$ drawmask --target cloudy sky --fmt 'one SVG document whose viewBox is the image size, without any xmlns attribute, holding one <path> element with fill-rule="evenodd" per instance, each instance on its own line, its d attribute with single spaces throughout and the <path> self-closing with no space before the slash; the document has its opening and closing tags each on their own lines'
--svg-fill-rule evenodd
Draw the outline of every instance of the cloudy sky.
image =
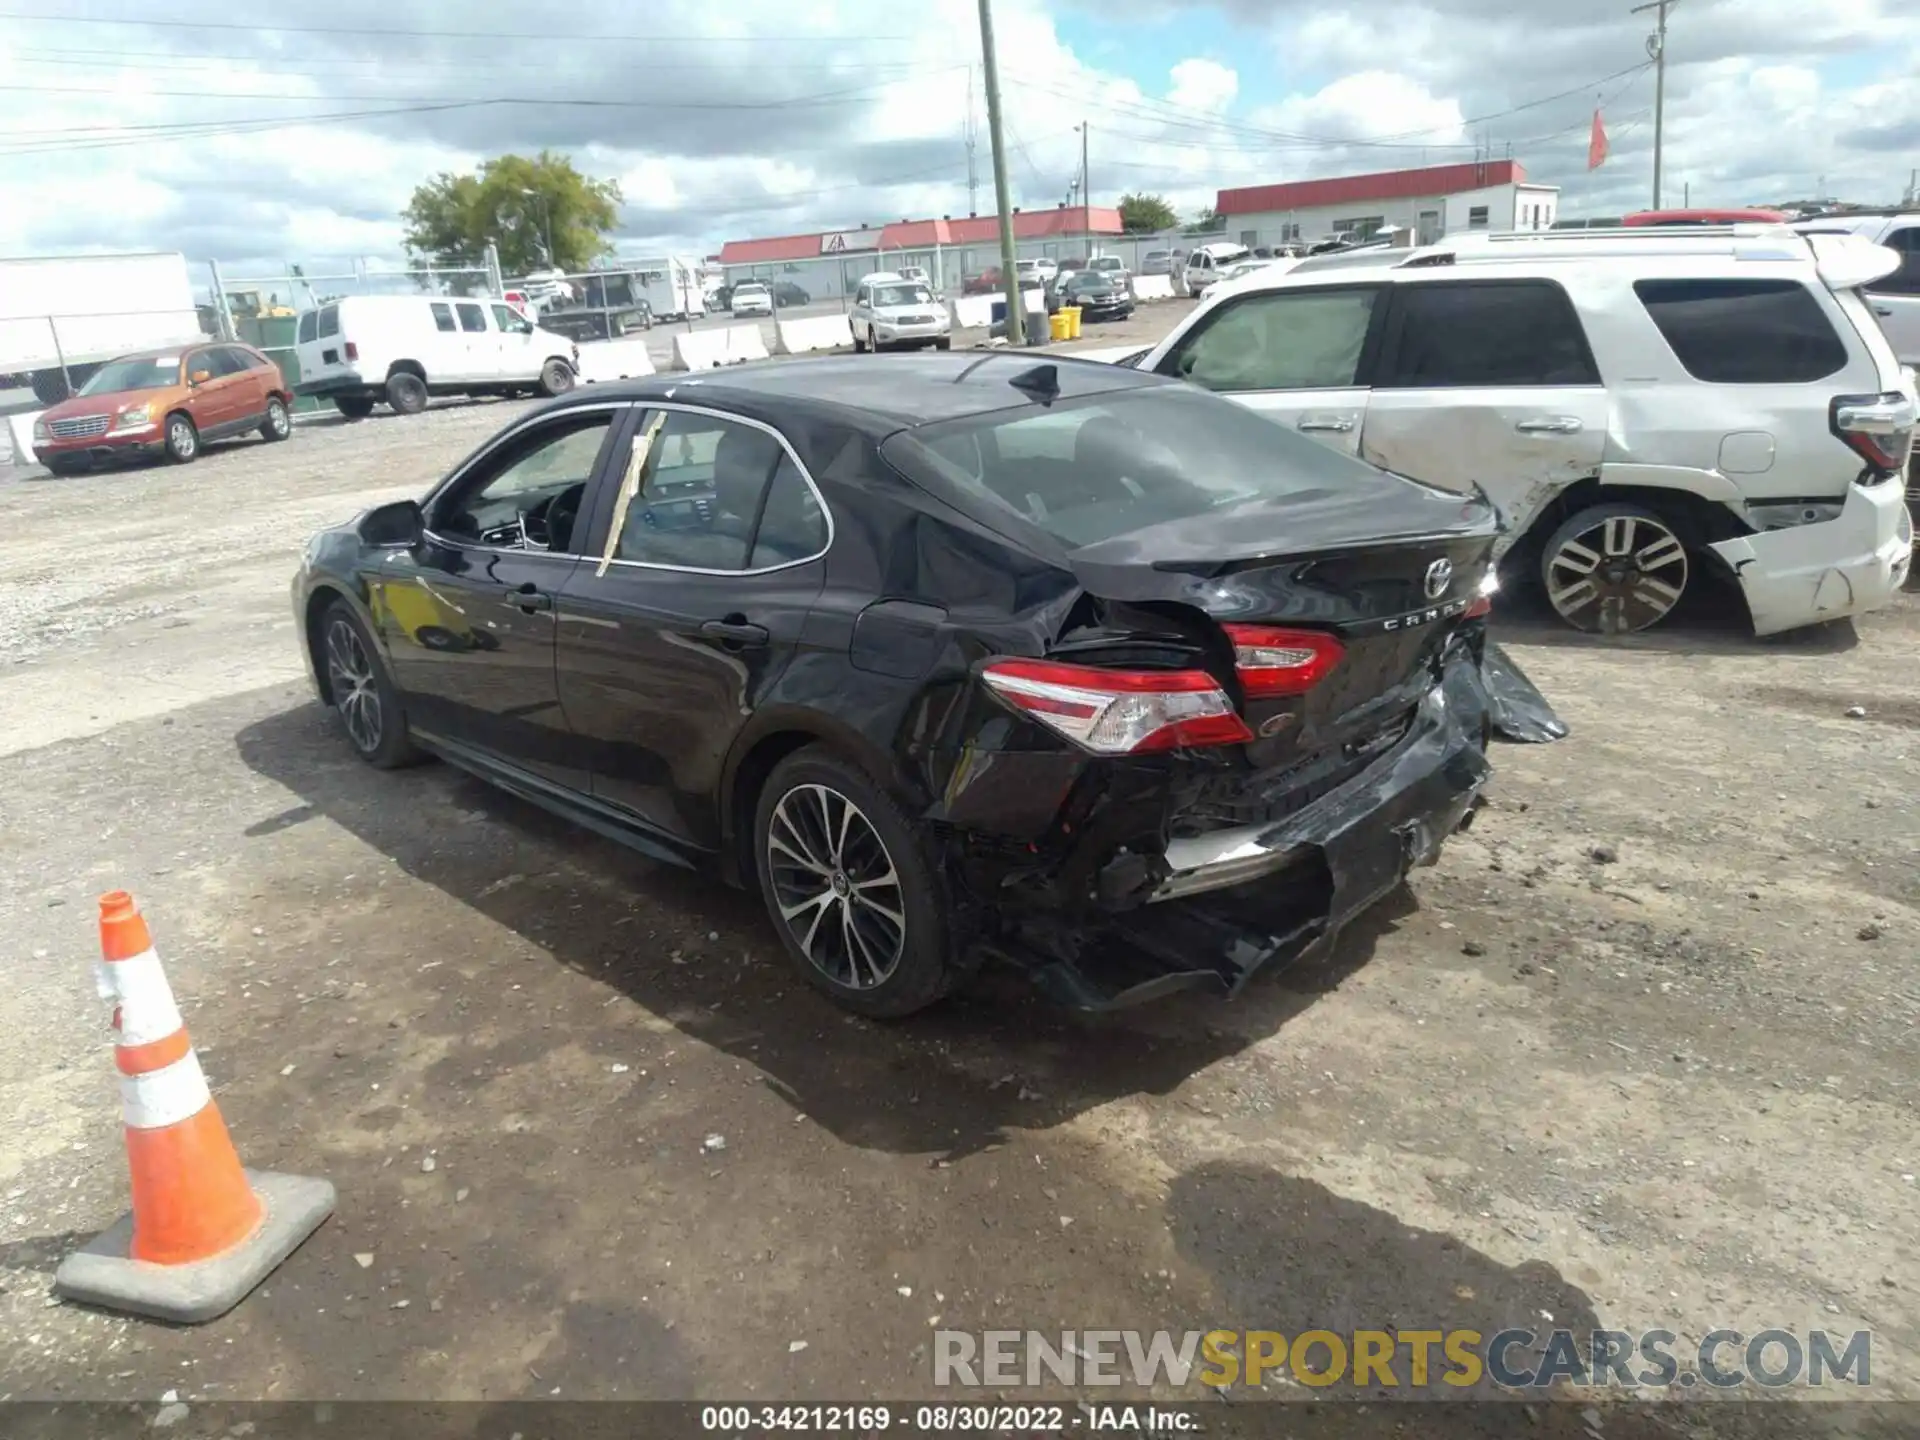
<svg viewBox="0 0 1920 1440">
<path fill-rule="evenodd" d="M 967 211 L 969 93 L 979 132 L 977 209 L 993 208 L 975 0 L 877 4 L 870 0 L 654 0 L 653 4 L 329 0 L 210 10 L 178 0 L 0 0 L 0 254 L 171 248 L 245 272 L 275 261 L 399 256 L 399 212 L 420 180 L 506 150 L 560 149 L 625 191 L 620 253 L 713 252 L 722 241 Z M 1126 189 L 1161 193 L 1187 215 L 1225 186 L 1474 158 L 1476 144 L 1522 160 L 1532 178 L 1564 186 L 1563 215 L 1609 215 L 1646 205 L 1650 193 L 1653 81 L 1644 46 L 1649 24 L 1622 0 L 1307 3 L 1303 0 L 995 0 L 1014 204 L 1045 207 L 1066 199 L 1088 122 L 1094 202 L 1111 204 Z M 1920 13 L 1911 0 L 1679 0 L 1669 24 L 1667 203 L 1748 203 L 1825 194 L 1895 201 L 1920 157 Z M 1590 175 L 1584 161 L 1594 105 L 1603 106 L 1614 157 Z"/>
</svg>

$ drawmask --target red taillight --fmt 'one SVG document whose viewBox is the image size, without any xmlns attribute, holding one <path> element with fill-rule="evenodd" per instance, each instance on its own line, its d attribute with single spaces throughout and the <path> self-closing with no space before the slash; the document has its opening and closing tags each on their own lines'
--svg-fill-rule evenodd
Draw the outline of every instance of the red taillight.
<svg viewBox="0 0 1920 1440">
<path fill-rule="evenodd" d="M 1834 435 L 1848 445 L 1874 470 L 1893 475 L 1905 467 L 1913 446 L 1916 418 L 1914 404 L 1903 393 L 1895 391 L 1876 395 L 1836 396 L 1830 404 L 1830 427 Z"/>
<path fill-rule="evenodd" d="M 1223 689 L 1206 671 L 1125 671 L 1033 660 L 1005 659 L 988 664 L 981 678 L 1003 701 L 1088 750 L 1100 754 L 1134 754 L 1189 747 L 1241 743 L 1253 738 Z"/>
<path fill-rule="evenodd" d="M 359 356 L 357 344 L 351 341 L 344 343 L 344 355 L 346 360 L 351 361 L 357 361 Z"/>
<path fill-rule="evenodd" d="M 1483 618 L 1490 615 L 1492 607 L 1492 599 L 1490 594 L 1482 594 L 1473 600 L 1463 614 L 1463 618 L 1469 620 Z"/>
<path fill-rule="evenodd" d="M 1338 639 L 1324 632 L 1257 625 L 1229 624 L 1223 627 L 1234 647 L 1237 671 L 1248 698 L 1295 697 L 1308 692 L 1330 673 L 1344 655 L 1344 648 Z"/>
</svg>

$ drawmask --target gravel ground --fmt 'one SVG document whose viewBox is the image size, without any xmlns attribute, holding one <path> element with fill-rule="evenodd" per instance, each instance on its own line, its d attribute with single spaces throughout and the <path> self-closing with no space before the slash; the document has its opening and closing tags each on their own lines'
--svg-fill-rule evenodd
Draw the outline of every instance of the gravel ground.
<svg viewBox="0 0 1920 1440">
<path fill-rule="evenodd" d="M 1092 1023 L 1059 1015 L 1001 973 L 937 1012 L 891 1027 L 841 1017 L 792 978 L 754 901 L 572 829 L 442 766 L 380 775 L 355 763 L 302 683 L 285 588 L 305 535 L 370 503 L 417 491 L 519 408 L 493 402 L 300 428 L 291 444 L 217 446 L 192 468 L 0 482 L 0 852 L 11 880 L 0 901 L 0 1331 L 0 1396 L 222 1399 L 927 1396 L 932 1328 L 1474 1327 L 1555 1323 L 1640 1330 L 1872 1329 L 1874 1394 L 1920 1400 L 1920 1065 L 1920 804 L 1920 595 L 1861 622 L 1758 644 L 1724 605 L 1701 604 L 1657 634 L 1605 645 L 1503 614 L 1503 638 L 1574 729 L 1561 745 L 1501 748 L 1490 810 L 1320 964 L 1265 976 L 1236 1003 L 1182 1001 Z M 103 1016 L 91 990 L 95 894 L 124 884 L 142 900 L 226 1116 L 249 1163 L 333 1178 L 339 1213 L 238 1312 L 193 1331 L 151 1326 L 49 1302 L 56 1260 L 125 1206 L 126 1183 Z M 1672 1407 L 1632 1406 L 1604 1433 L 1730 1433 Z M 1517 1407 L 1462 1434 L 1555 1434 Z M 1849 1407 L 1794 1406 L 1793 1419 L 1845 1434 Z M 1169 310 L 1087 341 L 1151 339 Z"/>
</svg>

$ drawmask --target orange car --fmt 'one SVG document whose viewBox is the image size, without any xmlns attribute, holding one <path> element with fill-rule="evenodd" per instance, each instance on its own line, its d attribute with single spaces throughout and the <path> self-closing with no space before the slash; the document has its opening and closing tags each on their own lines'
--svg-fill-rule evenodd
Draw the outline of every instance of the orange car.
<svg viewBox="0 0 1920 1440">
<path fill-rule="evenodd" d="M 38 462 L 55 474 L 70 474 L 113 459 L 138 455 L 161 455 L 175 464 L 195 460 L 204 442 L 256 431 L 267 441 L 283 441 L 291 435 L 291 393 L 277 365 L 254 348 L 239 343 L 211 342 L 199 345 L 138 353 L 107 361 L 70 398 L 46 410 L 33 424 L 33 446 Z"/>
</svg>

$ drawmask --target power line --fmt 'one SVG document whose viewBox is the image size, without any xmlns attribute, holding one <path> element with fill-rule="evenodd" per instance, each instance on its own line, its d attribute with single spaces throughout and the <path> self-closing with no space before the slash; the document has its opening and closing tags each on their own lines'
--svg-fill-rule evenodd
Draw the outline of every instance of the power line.
<svg viewBox="0 0 1920 1440">
<path fill-rule="evenodd" d="M 898 82 L 889 80 L 838 91 L 762 102 L 673 100 L 665 101 L 535 96 L 492 96 L 326 95 L 228 91 L 139 89 L 127 90 L 89 87 L 0 84 L 0 92 L 21 92 L 35 94 L 68 94 L 144 98 L 239 99 L 304 103 L 322 100 L 353 103 L 444 104 L 538 106 L 543 105 L 610 109 L 740 111 L 780 110 L 798 105 L 826 105 L 869 96 Z M 932 73 L 945 73 L 966 67 L 950 66 Z"/>
<path fill-rule="evenodd" d="M 331 34 L 368 38 L 420 38 L 490 40 L 511 39 L 551 42 L 556 38 L 552 30 L 524 32 L 474 30 L 372 29 L 362 26 L 328 26 L 210 21 L 201 19 L 162 19 L 0 11 L 0 19 L 58 24 L 63 27 L 79 24 L 128 26 L 148 28 L 237 31 L 252 33 Z M 790 46 L 796 44 L 846 44 L 858 41 L 904 41 L 919 38 L 908 34 L 774 35 L 759 36 L 666 34 L 654 32 L 614 34 L 598 33 L 571 34 L 567 38 L 582 44 L 625 43 L 671 43 L 704 45 L 734 43 Z"/>
<path fill-rule="evenodd" d="M 455 57 L 410 57 L 397 61 L 388 56 L 287 55 L 283 52 L 257 52 L 251 55 L 87 49 L 66 47 L 27 47 L 11 51 L 12 58 L 25 64 L 98 68 L 101 61 L 126 60 L 135 64 L 111 67 L 140 70 L 155 69 L 193 72 L 233 64 L 256 66 L 262 61 L 291 60 L 300 66 L 377 67 L 380 71 L 457 68 L 463 75 L 479 71 L 536 72 L 551 77 L 557 68 L 550 63 Z M 907 72 L 935 68 L 922 61 L 857 61 L 836 60 L 769 65 L 755 64 L 755 75 L 796 71 L 840 73 Z M 689 60 L 620 63 L 621 74 L 643 71 L 686 72 Z M 338 78 L 336 70 L 254 69 L 249 73 L 263 77 Z"/>
</svg>

